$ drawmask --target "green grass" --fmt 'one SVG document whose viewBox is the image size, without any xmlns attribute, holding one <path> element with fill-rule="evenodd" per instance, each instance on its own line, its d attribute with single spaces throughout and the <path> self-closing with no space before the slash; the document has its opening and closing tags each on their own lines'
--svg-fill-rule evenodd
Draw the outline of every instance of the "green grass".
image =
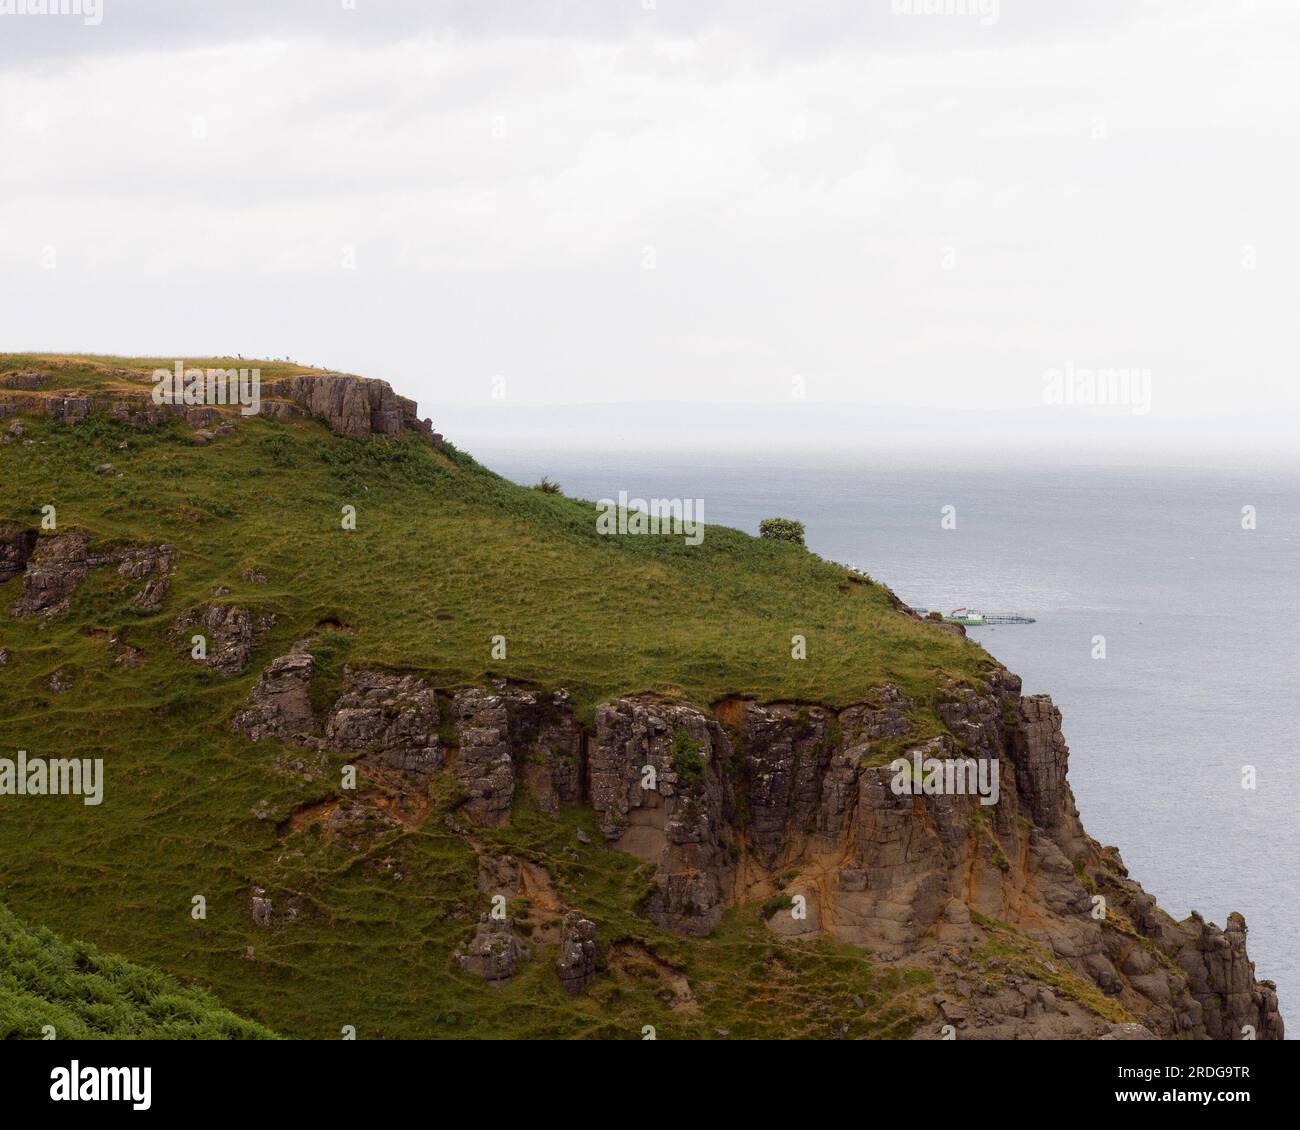
<svg viewBox="0 0 1300 1130">
<path fill-rule="evenodd" d="M 312 420 L 245 419 L 231 436 L 199 448 L 182 425 L 140 431 L 98 416 L 74 428 L 30 416 L 24 440 L 0 446 L 1 518 L 38 523 L 42 505 L 56 505 L 59 529 L 86 528 L 97 542 L 171 543 L 180 554 L 171 594 L 159 612 L 136 610 L 114 569 L 95 571 L 76 593 L 68 616 L 46 623 L 10 617 L 22 580 L 0 585 L 0 644 L 12 653 L 0 676 L 0 708 L 7 723 L 4 755 L 104 757 L 107 777 L 104 805 L 91 809 L 70 798 L 0 802 L 0 897 L 25 917 L 211 988 L 225 1005 L 286 1035 L 333 1038 L 349 1023 L 365 1036 L 619 1036 L 638 1039 L 641 1024 L 663 1024 L 663 1034 L 817 1034 L 844 1015 L 841 975 L 881 1008 L 846 1020 L 857 1033 L 904 1034 L 912 1015 L 909 986 L 871 972 L 860 952 L 778 941 L 761 928 L 756 907 L 735 911 L 714 940 L 694 943 L 660 932 L 635 911 L 650 880 L 636 859 L 574 838 L 589 813 L 543 817 L 523 804 L 511 828 L 478 835 L 480 842 L 546 863 L 567 901 L 596 919 L 602 944 L 623 946 L 633 968 L 644 950 L 657 980 L 612 968 L 588 997 L 565 997 L 543 951 L 505 988 L 490 990 L 455 970 L 450 955 L 483 910 L 472 849 L 441 822 L 456 800 L 450 779 L 435 780 L 432 816 L 418 827 L 396 827 L 355 853 L 310 822 L 290 831 L 284 821 L 299 807 L 334 798 L 332 786 L 284 772 L 278 742 L 249 743 L 228 727 L 261 669 L 320 624 L 318 706 L 334 695 L 345 663 L 409 668 L 444 689 L 498 675 L 568 690 L 580 719 L 616 694 L 669 691 L 704 707 L 732 693 L 843 706 L 892 681 L 917 702 L 917 733 L 939 732 L 933 701 L 950 680 L 978 683 L 987 657 L 975 645 L 897 613 L 890 593 L 796 546 L 711 525 L 699 547 L 668 537 L 600 537 L 593 503 L 513 485 L 449 445 L 438 451 L 423 436 L 347 441 Z M 211 599 L 218 585 L 231 590 L 223 599 L 278 618 L 243 675 L 227 679 L 194 665 L 169 629 L 179 611 Z M 171 359 L 68 358 L 54 387 L 99 388 L 141 381 Z M 658 962 L 671 962 L 718 988 L 690 1009 L 665 1005 Z M 263 885 L 278 908 L 297 904 L 301 918 L 290 926 L 254 927 L 247 902 L 251 885 Z M 817 1002 L 806 1019 L 766 1010 L 769 988 L 780 983 Z M 113 636 L 145 651 L 138 669 L 114 663 Z M 42 357 L 2 355 L 0 372 L 50 366 Z M 57 669 L 72 673 L 73 689 L 58 696 L 46 684 Z M 292 365 L 260 363 L 265 379 L 304 369 Z M 807 637 L 808 659 L 791 659 L 791 635 Z M 356 506 L 357 530 L 341 529 L 342 506 Z M 207 898 L 207 921 L 189 916 L 195 894 Z M 507 637 L 508 659 L 490 657 L 495 635 Z M 267 575 L 265 586 L 238 579 L 251 566 Z M 118 474 L 94 474 L 107 461 Z"/>
<path fill-rule="evenodd" d="M 154 634 L 182 603 L 203 600 L 217 583 L 283 615 L 275 647 L 328 615 L 355 620 L 357 656 L 427 671 L 447 681 L 480 679 L 491 672 L 570 689 L 585 707 L 626 690 L 674 689 L 702 706 L 732 691 L 840 705 L 858 700 L 872 687 L 888 680 L 925 704 L 941 679 L 978 680 L 983 656 L 977 647 L 899 614 L 881 587 L 849 580 L 846 570 L 790 545 L 711 525 L 701 546 L 685 546 L 681 538 L 600 536 L 592 503 L 528 490 L 496 476 L 453 448 L 437 453 L 420 436 L 353 441 L 331 435 L 320 423 L 247 419 L 232 436 L 206 448 L 193 446 L 184 427 L 141 432 L 99 417 L 74 429 L 35 419 L 26 424 L 33 443 L 0 447 L 6 493 L 2 518 L 35 520 L 46 502 L 57 505 L 60 528 L 83 526 L 99 538 L 172 542 L 184 556 L 173 599 L 163 613 L 130 619 L 143 634 Z M 64 636 L 90 615 L 115 622 L 127 615 L 111 599 L 93 603 L 83 596 Z M 268 587 L 248 586 L 237 579 L 246 564 L 255 564 L 271 578 Z M 808 638 L 808 659 L 791 659 L 791 635 Z M 506 636 L 509 659 L 491 660 L 491 637 Z M 357 530 L 341 530 L 342 506 L 357 507 Z M 0 357 L 0 373 L 40 363 Z M 121 477 L 92 474 L 103 462 L 113 462 Z M 22 645 L 23 625 L 3 625 Z"/>
<path fill-rule="evenodd" d="M 51 373 L 51 380 L 41 391 L 77 391 L 92 393 L 128 387 L 149 379 L 155 369 L 173 370 L 177 357 L 131 358 L 102 355 L 82 355 L 0 353 L 0 374 L 33 370 Z M 182 357 L 186 368 L 260 368 L 263 381 L 269 381 L 289 376 L 326 372 L 321 369 L 289 362 L 226 357 L 200 358 Z"/>
</svg>

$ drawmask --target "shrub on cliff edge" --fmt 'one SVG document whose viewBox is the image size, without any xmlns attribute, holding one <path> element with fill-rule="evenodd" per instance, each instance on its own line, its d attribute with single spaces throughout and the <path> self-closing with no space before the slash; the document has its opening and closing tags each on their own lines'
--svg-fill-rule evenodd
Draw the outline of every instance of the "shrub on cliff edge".
<svg viewBox="0 0 1300 1130">
<path fill-rule="evenodd" d="M 763 519 L 759 526 L 760 537 L 789 542 L 804 546 L 805 526 L 801 521 L 778 517 Z"/>
</svg>

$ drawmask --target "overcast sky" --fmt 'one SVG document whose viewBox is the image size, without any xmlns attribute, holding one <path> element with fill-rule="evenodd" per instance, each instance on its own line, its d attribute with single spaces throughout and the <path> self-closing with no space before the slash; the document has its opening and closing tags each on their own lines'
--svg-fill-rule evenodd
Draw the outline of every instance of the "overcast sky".
<svg viewBox="0 0 1300 1130">
<path fill-rule="evenodd" d="M 789 403 L 798 388 L 808 401 L 1007 410 L 1009 420 L 1043 405 L 1046 373 L 1068 367 L 1150 370 L 1150 417 L 1218 416 L 1248 442 L 1261 414 L 1287 420 L 1300 411 L 1294 342 L 1300 263 L 1297 169 L 1300 135 L 1300 5 L 1240 0 L 969 0 L 970 14 L 910 14 L 890 0 L 569 0 L 411 0 L 102 0 L 102 18 L 0 13 L 0 349 L 282 357 L 385 378 L 426 405 L 446 403 L 544 405 L 645 399 Z"/>
</svg>

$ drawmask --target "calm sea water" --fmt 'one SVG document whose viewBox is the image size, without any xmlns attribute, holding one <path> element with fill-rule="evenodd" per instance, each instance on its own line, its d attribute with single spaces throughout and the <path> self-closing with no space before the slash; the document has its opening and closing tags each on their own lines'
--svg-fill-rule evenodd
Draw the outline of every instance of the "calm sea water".
<svg viewBox="0 0 1300 1130">
<path fill-rule="evenodd" d="M 1034 616 L 1035 625 L 971 628 L 971 635 L 1024 680 L 1025 693 L 1049 692 L 1062 710 L 1071 756 L 1070 777 L 1085 826 L 1097 840 L 1119 846 L 1132 874 L 1177 918 L 1194 908 L 1221 925 L 1233 909 L 1245 914 L 1257 975 L 1277 981 L 1284 1018 L 1300 1027 L 1300 964 L 1295 937 L 1300 917 L 1300 646 L 1296 602 L 1300 563 L 1300 472 L 1084 466 L 944 467 L 930 460 L 785 453 L 765 457 L 728 453 L 492 449 L 491 443 L 469 446 L 487 465 L 524 484 L 549 474 L 573 497 L 702 497 L 706 520 L 755 532 L 760 518 L 781 514 L 805 521 L 809 546 L 823 556 L 859 566 L 915 606 L 945 610 L 960 605 Z M 943 506 L 956 507 L 956 530 L 941 529 Z M 1242 507 L 1256 507 L 1257 529 L 1242 529 Z M 1242 788 L 1244 766 L 1256 769 L 1257 788 Z M 1105 658 L 1093 658 L 1097 636 L 1105 637 Z"/>
</svg>

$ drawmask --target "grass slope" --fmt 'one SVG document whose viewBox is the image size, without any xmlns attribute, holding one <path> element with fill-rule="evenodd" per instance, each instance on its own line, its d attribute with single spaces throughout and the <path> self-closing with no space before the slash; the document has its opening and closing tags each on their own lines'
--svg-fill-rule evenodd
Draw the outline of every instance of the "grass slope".
<svg viewBox="0 0 1300 1130">
<path fill-rule="evenodd" d="M 363 1036 L 638 1035 L 646 1023 L 677 1034 L 821 1034 L 847 993 L 875 1002 L 853 1021 L 861 1034 L 906 1034 L 916 983 L 872 971 L 858 950 L 781 944 L 741 911 L 708 943 L 666 936 L 633 912 L 647 879 L 633 858 L 575 839 L 590 814 L 577 810 L 544 820 L 521 801 L 512 826 L 479 838 L 550 868 L 563 898 L 594 917 L 615 959 L 597 991 L 575 1000 L 561 993 L 545 953 L 504 989 L 491 991 L 455 970 L 449 958 L 480 912 L 473 851 L 441 821 L 453 803 L 449 782 L 424 824 L 397 830 L 355 857 L 310 819 L 286 822 L 302 806 L 338 798 L 276 769 L 277 743 L 249 744 L 228 729 L 261 668 L 320 623 L 339 621 L 314 650 L 326 670 L 313 691 L 327 697 L 345 662 L 411 668 L 443 688 L 499 675 L 567 689 L 582 717 L 611 695 L 659 689 L 706 705 L 732 693 L 843 705 L 893 681 L 918 703 L 917 725 L 937 728 L 931 705 L 948 680 L 978 681 L 986 656 L 974 645 L 897 613 L 888 592 L 800 549 L 712 525 L 698 548 L 674 538 L 599 536 L 593 504 L 517 487 L 450 447 L 438 452 L 421 436 L 353 441 L 334 436 L 318 421 L 245 420 L 232 436 L 200 448 L 181 425 L 144 431 L 98 417 L 73 428 L 30 417 L 24 440 L 0 447 L 1 517 L 38 524 L 42 505 L 56 505 L 60 531 L 82 526 L 101 542 L 172 543 L 181 557 L 164 610 L 147 614 L 130 606 L 114 569 L 90 574 L 65 617 L 46 623 L 11 618 L 21 580 L 0 586 L 0 645 L 13 653 L 0 678 L 6 755 L 105 757 L 106 801 L 89 809 L 74 798 L 0 799 L 0 896 L 26 916 L 211 987 L 225 1004 L 286 1034 L 333 1038 L 349 1023 Z M 279 618 L 243 675 L 229 680 L 193 664 L 169 631 L 179 611 L 212 598 L 218 585 L 231 590 L 223 599 Z M 0 355 L 0 372 L 61 365 L 59 387 L 125 386 L 170 361 Z M 268 931 L 251 925 L 246 892 L 256 883 L 274 898 L 307 891 L 309 912 L 293 927 Z M 665 1003 L 664 981 L 685 972 L 716 990 L 692 1003 Z M 148 661 L 136 669 L 113 663 L 111 637 L 144 649 Z M 809 1005 L 797 1016 L 769 994 L 776 983 Z M 190 918 L 194 894 L 208 899 L 207 921 Z M 791 659 L 793 634 L 807 637 L 807 660 Z M 73 679 L 65 695 L 47 685 L 58 669 Z M 342 506 L 356 506 L 357 529 L 341 529 Z M 238 580 L 249 566 L 267 574 L 267 586 Z M 305 369 L 261 362 L 264 378 Z M 507 637 L 508 659 L 490 658 L 495 635 Z"/>
<path fill-rule="evenodd" d="M 48 1038 L 67 1039 L 268 1039 L 274 1036 L 267 1028 L 229 1013 L 204 993 L 181 985 L 172 978 L 79 943 L 67 944 L 46 929 L 31 930 L 0 904 L 0 1039 Z"/>
</svg>

